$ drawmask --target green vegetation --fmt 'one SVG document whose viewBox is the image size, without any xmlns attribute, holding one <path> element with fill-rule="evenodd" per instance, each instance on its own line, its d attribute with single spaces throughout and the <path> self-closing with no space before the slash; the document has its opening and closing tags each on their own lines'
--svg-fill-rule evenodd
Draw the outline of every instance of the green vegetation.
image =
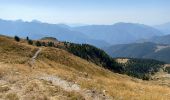
<svg viewBox="0 0 170 100">
<path fill-rule="evenodd" d="M 15 41 L 19 42 L 20 40 L 21 39 L 17 36 L 14 37 Z"/>
<path fill-rule="evenodd" d="M 90 45 L 86 44 L 78 44 L 66 42 L 64 42 L 64 49 L 73 54 L 87 60 L 92 62 L 98 65 L 108 69 L 114 72 L 122 73 L 123 74 L 127 74 L 127 75 L 142 79 L 147 80 L 149 80 L 151 77 L 153 75 L 160 70 L 165 63 L 163 62 L 158 61 L 150 59 L 132 59 L 128 60 L 128 62 L 123 64 L 119 64 L 112 58 L 108 55 L 102 50 Z"/>
<path fill-rule="evenodd" d="M 121 64 L 118 63 L 106 53 L 102 50 L 91 45 L 87 44 L 78 44 L 67 42 L 63 42 L 62 41 L 63 45 L 57 45 L 53 43 L 55 42 L 42 42 L 37 41 L 36 43 L 38 42 L 39 46 L 43 46 L 43 44 L 48 47 L 53 47 L 63 49 L 77 56 L 86 60 L 94 63 L 99 66 L 103 67 L 112 71 L 115 72 L 123 74 L 127 74 L 127 75 L 142 79 L 147 80 L 149 80 L 153 74 L 154 74 L 160 70 L 164 64 L 163 62 L 158 61 L 154 60 L 142 59 L 130 59 L 127 63 Z"/>
<path fill-rule="evenodd" d="M 33 41 L 30 39 L 29 38 L 27 35 L 26 39 L 29 45 L 33 45 Z"/>
<path fill-rule="evenodd" d="M 28 44 L 33 45 L 33 41 L 32 40 L 28 40 Z"/>
<path fill-rule="evenodd" d="M 158 61 L 154 60 L 140 59 L 131 59 L 129 60 L 125 63 L 118 63 L 106 53 L 102 50 L 91 45 L 87 44 L 78 44 L 67 42 L 60 42 L 59 44 L 55 42 L 49 41 L 36 41 L 35 44 L 35 46 L 41 46 L 59 48 L 65 50 L 72 54 L 84 59 L 93 63 L 97 65 L 105 68 L 117 73 L 126 74 L 130 76 L 131 76 L 142 79 L 147 80 L 149 80 L 151 77 L 153 75 L 161 69 L 164 64 L 163 62 Z M 27 38 L 28 44 L 32 45 L 33 44 L 34 44 L 32 40 L 29 40 L 29 38 Z"/>
<path fill-rule="evenodd" d="M 73 54 L 87 60 L 92 62 L 98 65 L 106 68 L 115 72 L 119 72 L 120 73 L 122 72 L 122 68 L 108 55 L 102 50 L 91 45 L 87 44 L 78 44 L 66 42 L 64 42 L 64 49 Z"/>
<path fill-rule="evenodd" d="M 26 99 L 31 100 L 35 99 L 36 100 L 41 100 L 52 99 L 56 100 L 60 99 L 65 100 L 87 99 L 83 97 L 87 95 L 93 98 L 88 100 L 92 100 L 99 96 L 103 98 L 104 94 L 105 95 L 104 99 L 107 98 L 113 97 L 113 99 L 122 99 L 133 100 L 131 99 L 140 100 L 170 100 L 170 89 L 166 86 L 160 86 L 168 83 L 161 84 L 168 81 L 161 81 L 157 83 L 151 83 L 155 81 L 147 82 L 133 78 L 131 78 L 125 75 L 115 74 L 110 71 L 103 68 L 99 68 L 99 67 L 92 63 L 82 59 L 72 54 L 67 52 L 67 51 L 52 47 L 43 47 L 41 51 L 38 55 L 32 68 L 26 63 L 31 59 L 37 51 L 39 49 L 34 45 L 29 45 L 26 41 L 22 40 L 22 42 L 17 43 L 13 38 L 11 39 L 4 37 L 0 37 L 0 55 L 1 53 L 0 60 L 3 63 L 0 63 L 0 76 L 2 80 L 2 85 L 0 86 L 1 90 L 0 98 L 7 100 L 24 100 Z M 73 91 L 68 91 L 64 88 L 62 86 L 58 85 L 51 81 L 46 80 L 45 81 L 46 77 L 50 79 L 54 79 L 58 78 L 62 80 L 72 84 L 76 84 L 80 86 L 80 91 L 72 92 Z M 82 52 L 86 52 L 92 49 L 92 52 L 95 54 L 101 50 L 87 45 L 87 51 L 80 51 Z M 56 48 L 58 44 L 64 48 L 64 43 L 58 43 L 60 44 L 55 43 Z M 20 63 L 16 62 L 17 58 L 19 62 L 24 59 L 25 63 Z M 134 63 L 143 63 L 143 61 L 138 61 Z M 102 55 L 97 57 L 103 57 L 104 53 Z M 90 58 L 96 58 L 91 55 Z M 81 50 L 81 48 L 74 50 Z M 83 47 L 81 45 L 77 47 Z M 92 53 L 84 53 L 86 54 L 90 54 Z M 109 57 L 111 60 L 113 59 Z M 10 63 L 15 62 L 17 63 Z"/>
<path fill-rule="evenodd" d="M 49 41 L 51 42 L 38 41 L 37 41 L 35 42 L 35 46 L 41 47 L 39 46 L 52 47 L 56 47 L 54 42 Z M 32 40 L 28 40 L 28 44 L 33 45 L 34 44 Z"/>
<path fill-rule="evenodd" d="M 46 43 L 45 42 L 41 42 L 41 46 L 46 46 Z"/>
<path fill-rule="evenodd" d="M 45 37 L 40 40 L 49 40 L 54 41 L 58 41 L 56 38 L 52 37 Z"/>
<path fill-rule="evenodd" d="M 153 75 L 157 72 L 162 68 L 163 68 L 164 62 L 156 61 L 157 60 L 142 59 L 131 59 L 127 61 L 128 62 L 120 65 L 123 66 L 124 71 L 122 72 L 130 76 L 136 77 L 141 79 L 148 80 L 150 79 L 152 75 Z"/>
<path fill-rule="evenodd" d="M 35 45 L 39 47 L 40 46 L 42 46 L 42 43 L 40 41 L 36 41 Z"/>
<path fill-rule="evenodd" d="M 50 47 L 54 47 L 54 45 L 55 47 L 54 42 L 49 42 L 46 44 Z"/>
</svg>

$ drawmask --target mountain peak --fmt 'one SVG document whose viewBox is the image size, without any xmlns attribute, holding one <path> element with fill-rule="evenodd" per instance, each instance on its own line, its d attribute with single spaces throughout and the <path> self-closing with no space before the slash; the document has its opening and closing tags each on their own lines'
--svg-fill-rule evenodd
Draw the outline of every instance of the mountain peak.
<svg viewBox="0 0 170 100">
<path fill-rule="evenodd" d="M 30 22 L 39 23 L 43 23 L 40 21 L 35 19 Z"/>
</svg>

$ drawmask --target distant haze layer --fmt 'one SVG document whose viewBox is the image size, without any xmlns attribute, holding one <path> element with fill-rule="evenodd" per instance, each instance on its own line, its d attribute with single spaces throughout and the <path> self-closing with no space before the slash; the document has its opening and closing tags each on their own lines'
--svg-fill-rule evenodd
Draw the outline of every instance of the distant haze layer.
<svg viewBox="0 0 170 100">
<path fill-rule="evenodd" d="M 35 19 L 42 20 L 40 21 L 51 23 L 75 23 L 94 24 L 110 24 L 118 22 L 124 22 L 141 23 L 149 25 L 154 25 L 164 23 L 170 21 L 170 12 L 169 14 L 170 8 L 170 1 L 168 0 L 0 0 L 0 9 L 1 15 L 0 13 L 0 18 L 14 20 L 18 19 L 22 19 L 28 21 Z"/>
</svg>

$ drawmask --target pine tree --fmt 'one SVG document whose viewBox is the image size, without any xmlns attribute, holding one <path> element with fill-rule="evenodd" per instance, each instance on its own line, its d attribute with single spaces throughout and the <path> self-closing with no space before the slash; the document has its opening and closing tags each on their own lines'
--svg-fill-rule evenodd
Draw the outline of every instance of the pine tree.
<svg viewBox="0 0 170 100">
<path fill-rule="evenodd" d="M 27 35 L 26 40 L 29 41 L 29 37 Z"/>
</svg>

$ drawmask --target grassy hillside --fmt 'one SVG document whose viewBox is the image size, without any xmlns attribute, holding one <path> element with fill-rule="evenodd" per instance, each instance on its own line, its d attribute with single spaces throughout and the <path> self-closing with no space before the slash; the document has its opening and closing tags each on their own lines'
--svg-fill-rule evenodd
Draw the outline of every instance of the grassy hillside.
<svg viewBox="0 0 170 100">
<path fill-rule="evenodd" d="M 137 79 L 129 77 L 125 75 L 117 74 L 98 66 L 97 65 L 82 59 L 64 50 L 56 48 L 50 47 L 37 47 L 29 45 L 24 41 L 19 42 L 15 42 L 12 38 L 0 37 L 1 44 L 4 44 L 0 46 L 1 51 L 0 54 L 3 55 L 10 55 L 5 57 L 0 56 L 0 64 L 0 99 L 5 100 L 21 100 L 19 99 L 28 100 L 79 100 L 115 100 L 113 99 L 120 100 L 118 99 L 129 100 L 134 99 L 157 100 L 164 99 L 162 100 L 170 99 L 170 88 L 166 86 L 157 85 L 148 81 L 147 82 Z M 39 48 L 41 48 L 41 52 L 39 53 L 32 66 L 27 63 L 28 59 L 32 58 Z M 16 58 L 12 60 L 11 58 Z M 8 62 L 10 58 L 10 62 Z M 24 61 L 21 59 L 25 59 Z"/>
<path fill-rule="evenodd" d="M 14 41 L 13 38 L 8 37 L 0 36 L 0 55 L 1 53 L 0 61 L 7 63 L 21 63 L 21 64 L 26 62 L 30 57 L 32 57 L 35 52 L 36 52 L 37 48 L 29 45 L 25 45 L 24 41 L 22 39 L 20 43 Z"/>
<path fill-rule="evenodd" d="M 107 54 L 102 50 L 95 47 L 91 45 L 85 44 L 78 44 L 66 42 L 64 42 L 64 49 L 73 54 L 87 60 L 92 62 L 96 64 L 97 65 L 104 67 L 115 72 L 119 72 L 120 73 L 122 72 L 122 68 Z"/>
<path fill-rule="evenodd" d="M 117 73 L 126 74 L 130 76 L 136 77 L 138 78 L 147 80 L 151 78 L 152 75 L 153 75 L 161 69 L 163 68 L 164 63 L 160 63 L 159 61 L 148 60 L 140 59 L 140 62 L 139 59 L 134 60 L 136 61 L 132 61 L 135 63 L 131 63 L 127 65 L 129 66 L 128 68 L 130 69 L 125 69 L 127 68 L 123 65 L 118 63 L 112 58 L 102 50 L 95 47 L 91 45 L 85 44 L 78 44 L 67 42 L 52 41 L 48 39 L 46 39 L 42 41 L 34 41 L 36 42 L 32 45 L 40 44 L 37 46 L 41 47 L 45 46 L 46 47 L 52 47 L 57 48 L 68 51 L 68 52 L 73 54 L 74 55 L 84 59 L 97 65 L 101 67 L 103 67 Z M 136 70 L 137 67 L 138 69 L 138 71 L 134 71 Z M 152 70 L 150 72 L 150 69 L 154 69 Z M 151 72 L 152 74 L 150 74 Z"/>
</svg>

